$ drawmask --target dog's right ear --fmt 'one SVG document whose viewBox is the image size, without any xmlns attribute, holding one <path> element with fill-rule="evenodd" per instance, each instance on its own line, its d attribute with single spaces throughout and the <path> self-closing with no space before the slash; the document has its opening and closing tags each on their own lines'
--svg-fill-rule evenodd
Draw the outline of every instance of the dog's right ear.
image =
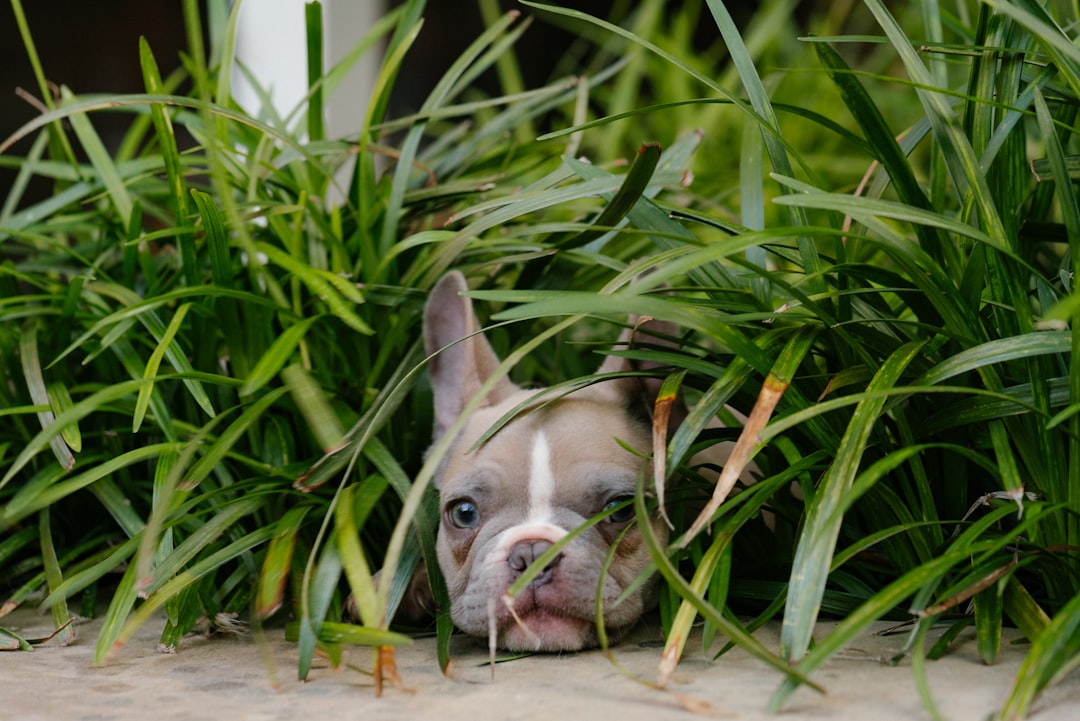
<svg viewBox="0 0 1080 721">
<path fill-rule="evenodd" d="M 464 277 L 459 271 L 451 271 L 441 278 L 433 289 L 425 307 L 424 324 L 424 343 L 428 354 L 444 349 L 430 361 L 428 368 L 433 390 L 435 423 L 434 440 L 438 440 L 456 420 L 465 404 L 477 393 L 481 386 L 496 370 L 500 361 L 482 333 L 470 300 L 462 295 L 468 288 Z M 520 389 L 504 376 L 495 385 L 485 399 L 484 405 L 494 405 Z"/>
<path fill-rule="evenodd" d="M 625 404 L 643 403 L 650 415 L 663 384 L 663 377 L 629 377 L 606 381 L 589 387 L 578 393 L 613 400 L 619 400 Z M 630 316 L 628 327 L 622 332 L 614 347 L 617 351 L 638 347 L 674 350 L 678 348 L 678 329 L 675 324 L 650 318 L 643 319 L 639 316 Z M 633 361 L 621 356 L 609 355 L 597 370 L 597 374 L 616 373 L 637 370 L 655 370 L 663 366 L 660 362 L 648 361 Z M 680 395 L 670 409 L 669 422 L 669 433 L 673 433 L 687 415 L 686 405 Z"/>
</svg>

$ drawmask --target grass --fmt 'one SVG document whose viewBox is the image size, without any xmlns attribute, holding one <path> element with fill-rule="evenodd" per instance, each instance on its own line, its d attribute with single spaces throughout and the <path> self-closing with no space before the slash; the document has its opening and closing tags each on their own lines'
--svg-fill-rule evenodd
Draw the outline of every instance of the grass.
<svg viewBox="0 0 1080 721">
<path fill-rule="evenodd" d="M 813 38 L 772 20 L 791 17 L 791 2 L 765 2 L 749 26 L 738 29 L 720 2 L 691 3 L 656 27 L 662 3 L 643 1 L 616 23 L 526 1 L 522 10 L 575 29 L 585 43 L 572 74 L 535 90 L 518 87 L 512 42 L 531 20 L 484 10 L 490 26 L 446 72 L 415 116 L 385 116 L 398 68 L 420 32 L 423 2 L 407 2 L 371 32 L 388 43 L 369 112 L 349 139 L 323 138 L 320 106 L 345 68 L 310 69 L 311 95 L 292 117 L 259 120 L 230 97 L 231 34 L 202 45 L 197 2 L 184 3 L 192 44 L 181 72 L 161 79 L 150 47 L 141 47 L 146 94 L 102 97 L 66 93 L 16 136 L 35 138 L 26 158 L 0 158 L 21 171 L 0 213 L 0 416 L 0 561 L 12 606 L 34 600 L 64 623 L 72 610 L 109 602 L 96 653 L 102 659 L 162 607 L 168 614 L 162 642 L 174 645 L 200 617 L 293 618 L 303 676 L 317 646 L 339 655 L 342 639 L 379 648 L 406 642 L 384 622 L 414 564 L 432 548 L 429 481 L 439 450 L 421 464 L 430 429 L 429 398 L 416 339 L 424 291 L 449 267 L 466 269 L 497 326 L 489 334 L 515 373 L 544 384 L 587 375 L 596 364 L 580 343 L 605 334 L 595 321 L 637 312 L 677 322 L 685 331 L 681 352 L 660 356 L 697 408 L 667 445 L 667 478 L 703 445 L 720 439 L 704 426 L 727 402 L 756 413 L 744 445 L 764 472 L 761 482 L 718 498 L 708 534 L 693 535 L 686 505 L 671 507 L 681 535 L 653 554 L 667 583 L 660 607 L 676 659 L 694 617 L 704 617 L 707 652 L 721 635 L 781 669 L 773 710 L 848 640 L 880 617 L 911 620 L 913 669 L 928 712 L 937 717 L 923 662 L 945 652 L 960 630 L 974 626 L 981 659 L 994 662 L 1006 624 L 1019 628 L 1031 645 L 1000 718 L 1023 718 L 1038 693 L 1080 660 L 1080 373 L 1074 373 L 1080 209 L 1073 186 L 1079 61 L 1071 5 L 1003 1 L 916 6 L 867 0 L 861 8 L 812 16 Z M 106 152 L 92 125 L 99 112 L 131 113 L 132 127 L 119 153 Z M 32 175 L 51 179 L 55 195 L 25 208 L 19 196 Z M 759 648 L 749 632 L 769 619 L 781 620 L 781 649 Z M 471 81 L 490 67 L 505 81 L 507 97 L 481 97 Z M 689 34 L 699 17 L 715 24 L 722 42 L 695 52 Z M 338 625 L 346 587 L 359 601 L 363 628 Z M 714 493 L 692 481 L 669 489 L 677 499 Z M 810 641 L 822 613 L 842 619 L 832 632 Z M 318 11 L 308 11 L 309 45 L 322 42 Z M 197 139 L 194 150 L 179 151 L 178 127 Z M 940 623 L 950 629 L 928 649 L 928 631 Z M 444 663 L 449 621 L 439 619 Z M 379 566 L 394 583 L 372 583 Z"/>
</svg>

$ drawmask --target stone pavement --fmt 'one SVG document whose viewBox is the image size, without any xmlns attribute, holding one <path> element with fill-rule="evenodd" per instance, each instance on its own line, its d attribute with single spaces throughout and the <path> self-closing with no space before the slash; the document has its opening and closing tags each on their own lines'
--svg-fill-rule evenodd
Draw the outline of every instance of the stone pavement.
<svg viewBox="0 0 1080 721">
<path fill-rule="evenodd" d="M 369 649 L 349 649 L 346 667 L 335 671 L 319 660 L 306 683 L 296 680 L 296 650 L 280 629 L 269 631 L 261 645 L 249 636 L 186 638 L 175 655 L 157 652 L 158 624 L 146 624 L 122 650 L 101 667 L 92 665 L 92 649 L 99 622 L 93 621 L 79 628 L 79 641 L 65 648 L 51 642 L 31 652 L 0 652 L 0 720 L 37 721 L 292 721 L 296 719 L 490 721 L 609 719 L 632 721 L 703 718 L 796 721 L 823 719 L 843 721 L 906 721 L 930 718 L 918 699 L 908 662 L 893 667 L 886 662 L 905 642 L 905 635 L 864 635 L 812 677 L 827 689 L 826 696 L 807 689 L 796 691 L 779 717 L 767 714 L 763 707 L 781 679 L 775 671 L 737 649 L 712 662 L 692 640 L 667 692 L 656 690 L 629 678 L 654 679 L 661 648 L 658 629 L 646 623 L 614 649 L 621 671 L 598 651 L 556 656 L 538 656 L 497 664 L 493 680 L 483 647 L 467 638 L 455 639 L 450 677 L 438 672 L 433 639 L 422 639 L 398 651 L 398 667 L 408 691 L 389 687 L 381 698 L 374 697 Z M 979 663 L 970 631 L 948 657 L 927 664 L 933 694 L 944 717 L 953 721 L 982 721 L 1002 702 L 1016 674 L 1026 645 L 1004 641 L 1001 661 L 990 668 Z M 1039 699 L 1030 718 L 1036 721 L 1075 721 L 1080 718 L 1080 670 Z M 50 620 L 28 609 L 1 619 L 4 626 L 28 636 L 48 635 Z M 758 637 L 772 649 L 778 646 L 778 625 L 759 630 Z"/>
</svg>

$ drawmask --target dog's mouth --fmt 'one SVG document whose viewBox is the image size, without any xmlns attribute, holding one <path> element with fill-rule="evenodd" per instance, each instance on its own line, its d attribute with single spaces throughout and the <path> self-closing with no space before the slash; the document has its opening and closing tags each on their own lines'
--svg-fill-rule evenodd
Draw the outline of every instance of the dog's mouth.
<svg viewBox="0 0 1080 721">
<path fill-rule="evenodd" d="M 501 613 L 495 605 L 490 609 L 489 626 L 490 641 L 497 641 L 497 645 L 512 651 L 530 651 L 553 652 L 578 650 L 591 644 L 590 639 L 595 637 L 594 619 L 568 614 L 565 609 L 549 606 L 538 600 L 530 588 L 517 599 L 503 596 Z"/>
<path fill-rule="evenodd" d="M 529 612 L 512 617 L 509 623 L 501 631 L 501 639 L 498 645 L 513 651 L 539 651 L 546 652 L 575 651 L 592 644 L 587 641 L 594 633 L 594 625 L 592 621 L 556 614 L 543 609 L 535 609 Z"/>
</svg>

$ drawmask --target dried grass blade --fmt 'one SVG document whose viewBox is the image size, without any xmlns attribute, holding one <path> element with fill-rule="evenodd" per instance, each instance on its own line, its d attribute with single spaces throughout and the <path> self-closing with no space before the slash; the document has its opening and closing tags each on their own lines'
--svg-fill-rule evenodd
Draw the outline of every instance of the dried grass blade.
<svg viewBox="0 0 1080 721">
<path fill-rule="evenodd" d="M 672 545 L 677 548 L 685 548 L 708 524 L 749 464 L 760 443 L 761 434 L 790 383 L 798 366 L 812 346 L 818 332 L 813 326 L 802 326 L 785 347 L 764 381 L 756 402 L 717 480 L 713 496 L 681 539 Z"/>
<path fill-rule="evenodd" d="M 292 564 L 293 553 L 296 547 L 298 532 L 306 515 L 312 509 L 307 506 L 300 506 L 289 510 L 276 524 L 275 534 L 268 545 L 260 570 L 254 604 L 254 612 L 258 618 L 265 619 L 275 613 L 282 605 L 286 583 Z"/>
<path fill-rule="evenodd" d="M 672 408 L 679 400 L 679 389 L 686 374 L 684 370 L 665 378 L 655 400 L 652 423 L 652 437 L 654 484 L 660 515 L 670 528 L 674 528 L 665 508 L 665 495 L 667 456 L 667 437 Z"/>
</svg>

